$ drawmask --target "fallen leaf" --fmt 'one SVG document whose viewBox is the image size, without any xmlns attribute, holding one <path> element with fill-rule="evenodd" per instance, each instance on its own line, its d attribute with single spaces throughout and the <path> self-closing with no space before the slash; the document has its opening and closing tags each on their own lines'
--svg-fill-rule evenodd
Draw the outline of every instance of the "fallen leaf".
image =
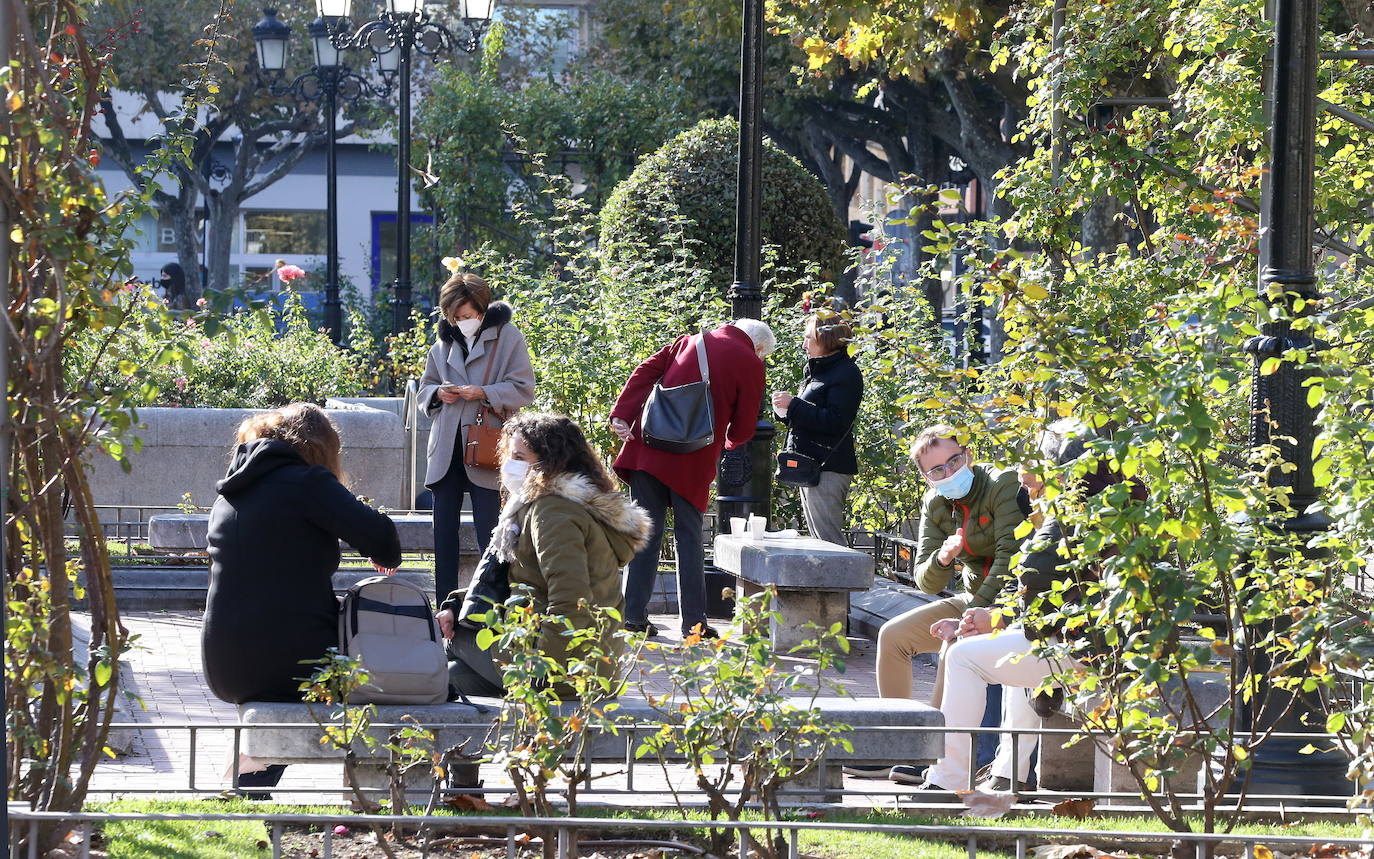
<svg viewBox="0 0 1374 859">
<path fill-rule="evenodd" d="M 1256 844 L 1252 850 L 1254 859 L 1274 859 L 1274 855 L 1270 848 L 1265 845 L 1260 844 Z"/>
<path fill-rule="evenodd" d="M 481 796 L 466 794 L 455 794 L 445 798 L 444 803 L 453 809 L 463 811 L 486 812 L 495 811 L 494 807 Z"/>
<path fill-rule="evenodd" d="M 256 842 L 256 846 L 259 851 L 263 851 L 268 849 L 270 845 L 268 841 L 264 840 L 259 840 Z"/>
<path fill-rule="evenodd" d="M 1035 859 L 1086 859 L 1086 857 L 1097 857 L 1103 855 L 1101 851 L 1089 845 L 1083 844 L 1068 844 L 1064 845 L 1044 845 L 1034 848 L 1033 855 Z"/>
<path fill-rule="evenodd" d="M 220 839 L 224 837 L 223 833 L 215 830 L 205 830 L 200 833 L 200 837 L 207 840 L 214 839 Z"/>
<path fill-rule="evenodd" d="M 533 841 L 533 836 L 529 833 L 523 832 L 517 834 L 514 838 L 515 841 L 522 844 L 526 844 Z"/>
<path fill-rule="evenodd" d="M 1315 845 L 1310 848 L 1307 855 L 1319 859 L 1335 859 L 1348 855 L 1346 848 L 1340 845 L 1329 843 Z"/>
<path fill-rule="evenodd" d="M 1069 817 L 1080 820 L 1097 816 L 1095 810 L 1095 799 L 1073 799 L 1062 801 L 1052 806 L 1052 811 L 1056 816 Z"/>
<path fill-rule="evenodd" d="M 1005 815 L 1016 801 L 1015 795 L 1011 793 L 989 793 L 976 790 L 957 792 L 967 809 L 963 816 L 993 818 L 998 818 Z"/>
</svg>

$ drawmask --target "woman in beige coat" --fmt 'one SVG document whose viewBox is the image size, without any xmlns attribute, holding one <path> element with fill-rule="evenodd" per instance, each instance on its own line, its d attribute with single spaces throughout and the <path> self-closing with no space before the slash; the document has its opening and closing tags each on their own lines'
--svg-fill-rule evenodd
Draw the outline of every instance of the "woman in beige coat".
<svg viewBox="0 0 1374 859">
<path fill-rule="evenodd" d="M 441 315 L 436 343 L 431 347 L 417 395 L 432 418 L 425 483 L 433 493 L 436 603 L 457 587 L 461 514 L 464 493 L 470 496 L 479 550 L 485 551 L 500 510 L 498 471 L 466 466 L 463 454 L 469 430 L 487 406 L 496 414 L 486 418 L 497 426 L 533 400 L 535 378 L 524 336 L 511 322 L 512 308 L 503 302 L 492 302 L 490 289 L 482 277 L 469 273 L 456 273 L 442 288 L 439 302 Z"/>
</svg>

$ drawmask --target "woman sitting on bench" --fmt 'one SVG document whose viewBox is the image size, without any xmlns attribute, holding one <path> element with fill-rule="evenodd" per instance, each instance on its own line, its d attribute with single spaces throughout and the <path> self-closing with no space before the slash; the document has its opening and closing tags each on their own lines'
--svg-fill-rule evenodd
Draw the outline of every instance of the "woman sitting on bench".
<svg viewBox="0 0 1374 859">
<path fill-rule="evenodd" d="M 508 564 L 510 585 L 529 589 L 536 613 L 566 617 L 581 629 L 594 626 L 593 607 L 624 611 L 620 570 L 647 543 L 652 527 L 648 514 L 620 491 L 575 422 L 557 414 L 521 414 L 504 425 L 502 480 L 507 499 L 487 550 Z M 451 687 L 462 694 L 500 694 L 500 671 L 489 654 L 475 647 L 475 630 L 455 621 L 466 593 L 460 589 L 449 596 L 435 617 L 449 642 Z M 567 662 L 566 637 L 557 629 L 549 629 L 540 636 L 540 651 L 562 662 Z"/>
<path fill-rule="evenodd" d="M 219 495 L 211 510 L 208 529 L 209 585 L 202 632 L 202 655 L 207 684 L 217 699 L 236 704 L 248 701 L 300 701 L 300 684 L 313 670 L 302 661 L 320 659 L 339 645 L 338 606 L 331 579 L 341 560 L 339 541 L 344 540 L 388 573 L 401 563 L 401 547 L 392 519 L 361 502 L 341 482 L 341 443 L 336 428 L 323 410 L 313 404 L 298 403 L 247 418 L 240 426 L 228 474 L 216 487 Z M 239 786 L 258 787 L 275 785 L 283 766 L 241 775 Z"/>
</svg>

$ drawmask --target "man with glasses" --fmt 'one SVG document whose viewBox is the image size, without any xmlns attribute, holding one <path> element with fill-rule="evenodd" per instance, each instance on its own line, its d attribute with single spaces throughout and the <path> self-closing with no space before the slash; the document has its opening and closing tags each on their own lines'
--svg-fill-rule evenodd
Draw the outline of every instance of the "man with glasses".
<svg viewBox="0 0 1374 859">
<path fill-rule="evenodd" d="M 920 589 L 934 595 L 948 587 L 958 563 L 962 568 L 962 593 L 923 605 L 887 621 L 879 632 L 876 675 L 881 698 L 909 698 L 912 693 L 912 661 L 915 654 L 939 652 L 947 639 L 954 638 L 966 609 L 992 605 L 1010 577 L 1010 560 L 1020 546 L 1014 532 L 1029 512 L 1015 469 L 996 471 L 974 463 L 968 448 L 959 441 L 954 428 L 938 424 L 922 431 L 913 444 L 911 458 L 931 488 L 924 498 L 915 571 Z M 861 772 L 851 768 L 845 772 L 862 777 L 888 777 L 901 783 L 918 784 L 922 781 L 921 767 L 900 765 Z M 940 707 L 943 684 L 943 663 L 938 673 L 932 706 Z"/>
</svg>

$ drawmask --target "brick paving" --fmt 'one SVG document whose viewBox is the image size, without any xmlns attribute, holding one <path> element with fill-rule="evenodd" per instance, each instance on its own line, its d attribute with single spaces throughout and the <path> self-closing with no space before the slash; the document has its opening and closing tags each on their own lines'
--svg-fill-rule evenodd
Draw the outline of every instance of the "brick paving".
<svg viewBox="0 0 1374 859">
<path fill-rule="evenodd" d="M 236 707 L 213 698 L 203 679 L 200 658 L 200 613 L 191 611 L 142 611 L 125 613 L 124 622 L 137 639 L 124 668 L 125 689 L 141 698 L 143 707 L 131 702 L 121 720 L 143 723 L 193 723 L 207 727 L 196 731 L 194 755 L 189 731 L 140 729 L 133 738 L 129 753 L 100 764 L 91 789 L 99 795 L 129 795 L 183 791 L 191 786 L 194 765 L 194 788 L 212 792 L 225 788 L 233 732 L 212 728 L 237 724 Z M 279 801 L 339 803 L 341 772 L 337 764 L 291 766 L 281 784 L 282 789 L 298 789 L 309 793 L 278 793 Z M 865 638 L 851 638 L 852 651 L 844 674 L 829 677 L 856 697 L 877 695 L 873 673 L 875 644 Z M 642 805 L 656 801 L 642 792 L 666 788 L 668 778 L 677 781 L 686 771 L 662 773 L 657 766 L 636 768 L 634 794 L 606 797 L 610 801 Z M 899 787 L 886 782 L 846 779 L 846 789 L 872 791 L 871 796 L 846 799 L 869 805 L 894 800 Z M 914 668 L 917 697 L 928 701 L 935 672 L 929 664 L 919 663 Z M 661 642 L 675 639 L 676 617 L 660 616 L 653 619 L 666 632 Z M 488 787 L 500 786 L 504 780 L 493 768 L 483 768 Z"/>
</svg>

